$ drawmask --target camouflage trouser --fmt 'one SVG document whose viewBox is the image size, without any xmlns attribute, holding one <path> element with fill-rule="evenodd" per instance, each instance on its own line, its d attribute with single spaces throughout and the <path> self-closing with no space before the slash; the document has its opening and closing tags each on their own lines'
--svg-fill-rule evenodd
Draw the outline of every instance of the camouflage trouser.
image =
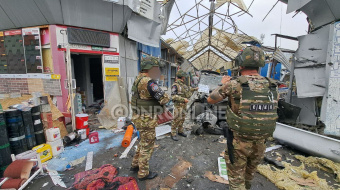
<svg viewBox="0 0 340 190">
<path fill-rule="evenodd" d="M 182 105 L 175 105 L 174 115 L 174 119 L 171 124 L 171 134 L 173 135 L 177 135 L 177 128 L 179 133 L 183 133 L 183 124 L 185 120 L 186 114 L 186 104 Z"/>
<path fill-rule="evenodd" d="M 155 140 L 155 128 L 158 124 L 157 123 L 157 117 L 143 116 L 138 117 L 137 115 L 134 115 L 132 119 L 132 120 L 140 133 L 140 140 L 137 151 L 136 152 L 132 162 L 132 167 L 139 167 L 138 176 L 138 178 L 142 178 L 147 176 L 149 173 L 149 161 L 153 152 Z"/>
<path fill-rule="evenodd" d="M 266 148 L 265 144 L 265 140 L 249 141 L 241 141 L 235 136 L 233 141 L 234 151 L 234 164 L 230 163 L 228 152 L 227 148 L 225 151 L 225 158 L 227 167 L 229 182 L 229 190 L 241 190 L 250 189 L 252 180 L 256 172 L 257 167 L 263 159 L 265 150 Z"/>
</svg>

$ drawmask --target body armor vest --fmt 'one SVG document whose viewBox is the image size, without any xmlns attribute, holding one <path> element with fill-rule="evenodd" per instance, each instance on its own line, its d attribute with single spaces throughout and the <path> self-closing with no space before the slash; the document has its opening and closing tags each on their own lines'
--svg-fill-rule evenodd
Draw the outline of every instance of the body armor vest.
<svg viewBox="0 0 340 190">
<path fill-rule="evenodd" d="M 261 136 L 265 138 L 272 136 L 276 126 L 277 114 L 277 108 L 278 104 L 277 99 L 277 85 L 270 79 L 266 78 L 268 81 L 261 90 L 254 91 L 249 88 L 247 77 L 242 76 L 237 79 L 241 85 L 242 90 L 240 100 L 239 115 L 234 113 L 228 105 L 227 112 L 227 120 L 229 127 L 241 135 L 252 136 Z"/>
<path fill-rule="evenodd" d="M 135 81 L 132 87 L 132 92 L 133 94 L 131 100 L 132 111 L 136 114 L 159 114 L 163 113 L 163 107 L 155 98 L 147 99 L 141 99 L 139 94 L 138 87 L 138 86 L 140 82 L 144 77 L 143 75 L 142 77 L 136 80 Z"/>
<path fill-rule="evenodd" d="M 178 95 L 184 98 L 190 98 L 192 94 L 191 93 L 190 88 L 181 82 L 175 82 L 174 84 L 177 88 L 177 95 Z"/>
</svg>

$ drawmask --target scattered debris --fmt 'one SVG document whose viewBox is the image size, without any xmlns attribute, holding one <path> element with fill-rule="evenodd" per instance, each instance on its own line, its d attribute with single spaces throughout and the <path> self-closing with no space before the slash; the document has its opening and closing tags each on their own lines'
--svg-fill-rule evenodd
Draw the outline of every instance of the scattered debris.
<svg viewBox="0 0 340 190">
<path fill-rule="evenodd" d="M 307 157 L 306 157 L 299 155 L 294 156 L 303 163 L 310 167 L 313 167 L 318 168 L 329 173 L 331 173 L 335 174 L 336 178 L 335 181 L 339 182 L 340 184 L 340 163 L 335 163 L 332 161 L 325 158 L 311 157 L 313 156 Z"/>
<path fill-rule="evenodd" d="M 211 171 L 206 171 L 205 175 L 203 175 L 209 179 L 209 180 L 220 183 L 225 184 L 229 184 L 229 181 L 218 175 L 213 175 Z"/>
<path fill-rule="evenodd" d="M 227 167 L 225 159 L 222 157 L 218 157 L 218 163 L 219 171 L 219 175 L 225 179 L 228 180 L 227 169 Z"/>
<path fill-rule="evenodd" d="M 87 156 L 86 162 L 85 171 L 91 170 L 92 169 L 93 157 L 93 152 L 89 152 L 88 151 Z"/>
<path fill-rule="evenodd" d="M 70 164 L 71 166 L 75 166 L 81 163 L 85 160 L 85 156 L 83 157 L 82 157 L 78 159 L 71 161 Z"/>
<path fill-rule="evenodd" d="M 154 147 L 154 148 L 158 148 L 160 145 L 159 144 L 155 144 Z"/>
<path fill-rule="evenodd" d="M 176 183 L 183 177 L 188 173 L 189 169 L 192 165 L 190 162 L 184 160 L 180 160 L 171 170 L 171 173 L 166 177 L 165 177 L 164 181 L 164 185 L 165 185 L 170 188 L 173 188 Z"/>
<path fill-rule="evenodd" d="M 272 164 L 275 165 L 277 168 L 282 169 L 286 167 L 280 162 L 274 159 L 270 158 L 266 156 L 264 157 L 264 161 L 269 162 L 267 163 Z"/>
<path fill-rule="evenodd" d="M 125 158 L 127 158 L 127 156 L 129 152 L 135 143 L 138 137 L 135 137 L 131 142 L 130 144 L 125 150 L 120 157 L 120 159 Z"/>
<path fill-rule="evenodd" d="M 159 126 L 155 128 L 156 134 L 156 138 L 161 136 L 171 132 L 171 126 L 169 125 L 161 125 L 163 126 Z"/>
<path fill-rule="evenodd" d="M 157 177 L 151 180 L 147 180 L 146 183 L 146 188 L 144 189 L 149 190 L 158 189 L 162 183 L 162 179 L 159 177 Z M 167 189 L 165 188 L 160 188 L 163 189 Z"/>
<path fill-rule="evenodd" d="M 227 142 L 227 140 L 225 139 L 221 139 L 223 140 L 219 140 L 219 143 L 226 144 Z"/>
<path fill-rule="evenodd" d="M 64 182 L 62 180 L 60 176 L 57 171 L 49 170 L 49 172 L 48 172 L 51 178 L 53 183 L 54 183 L 54 185 L 58 186 L 58 185 L 64 188 L 66 188 L 66 186 Z"/>
<path fill-rule="evenodd" d="M 316 171 L 314 171 L 310 173 L 306 171 L 304 165 L 298 166 L 294 166 L 288 163 L 284 162 L 283 161 L 283 166 L 284 164 L 285 168 L 281 170 L 279 169 L 273 168 L 269 165 L 259 165 L 257 168 L 260 174 L 261 174 L 267 178 L 273 183 L 280 189 L 287 190 L 302 190 L 306 189 L 306 183 L 303 185 L 300 183 L 307 182 L 309 183 L 308 189 L 322 190 L 326 190 L 335 189 L 328 185 L 326 180 L 324 179 L 319 178 Z M 314 182 L 315 182 L 316 186 L 314 186 Z M 298 180 L 296 179 L 301 178 Z"/>
<path fill-rule="evenodd" d="M 265 152 L 269 152 L 273 150 L 278 149 L 282 147 L 282 145 L 277 145 L 275 146 L 274 146 L 266 148 Z"/>
<path fill-rule="evenodd" d="M 110 189 L 120 189 L 139 190 L 136 179 L 132 177 L 117 177 L 118 172 L 117 168 L 109 164 L 106 164 L 97 169 L 82 172 L 75 174 L 75 181 L 70 189 L 108 189 L 105 187 L 110 187 Z"/>
<path fill-rule="evenodd" d="M 297 182 L 299 185 L 314 187 L 318 186 L 316 185 L 316 181 L 313 179 L 308 179 L 300 178 L 292 176 L 290 176 L 290 178 Z"/>
<path fill-rule="evenodd" d="M 50 182 L 45 182 L 47 183 L 44 183 L 42 187 L 44 187 L 48 185 L 49 183 Z"/>
</svg>

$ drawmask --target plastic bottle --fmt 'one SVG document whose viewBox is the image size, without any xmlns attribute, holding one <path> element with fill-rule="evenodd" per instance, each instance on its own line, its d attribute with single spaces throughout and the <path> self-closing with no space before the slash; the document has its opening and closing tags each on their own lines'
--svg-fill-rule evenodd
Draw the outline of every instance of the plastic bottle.
<svg viewBox="0 0 340 190">
<path fill-rule="evenodd" d="M 47 167 L 49 170 L 53 170 L 61 172 L 67 170 L 65 169 L 71 168 L 71 166 L 67 161 L 59 159 L 53 159 L 48 162 Z"/>
</svg>

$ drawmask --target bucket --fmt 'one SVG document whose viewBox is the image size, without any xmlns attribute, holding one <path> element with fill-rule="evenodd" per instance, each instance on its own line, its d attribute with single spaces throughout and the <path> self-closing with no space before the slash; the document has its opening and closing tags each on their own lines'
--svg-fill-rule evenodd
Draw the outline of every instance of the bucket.
<svg viewBox="0 0 340 190">
<path fill-rule="evenodd" d="M 60 139 L 56 140 L 51 142 L 52 141 L 47 141 L 47 145 L 48 144 L 50 145 L 52 150 L 52 154 L 54 157 L 57 156 L 64 151 L 63 141 Z"/>
<path fill-rule="evenodd" d="M 61 139 L 60 129 L 58 128 L 49 128 L 51 129 L 47 129 L 45 132 L 47 140 L 48 141 L 53 141 Z"/>
<path fill-rule="evenodd" d="M 86 139 L 87 135 L 86 134 L 87 130 L 85 129 L 81 129 L 77 131 L 78 133 L 78 134 L 82 140 Z"/>
<path fill-rule="evenodd" d="M 86 129 L 86 133 L 87 137 L 89 135 L 89 131 L 88 120 L 89 116 L 86 114 L 77 114 L 76 117 L 76 129 L 80 130 L 81 129 Z"/>
</svg>

